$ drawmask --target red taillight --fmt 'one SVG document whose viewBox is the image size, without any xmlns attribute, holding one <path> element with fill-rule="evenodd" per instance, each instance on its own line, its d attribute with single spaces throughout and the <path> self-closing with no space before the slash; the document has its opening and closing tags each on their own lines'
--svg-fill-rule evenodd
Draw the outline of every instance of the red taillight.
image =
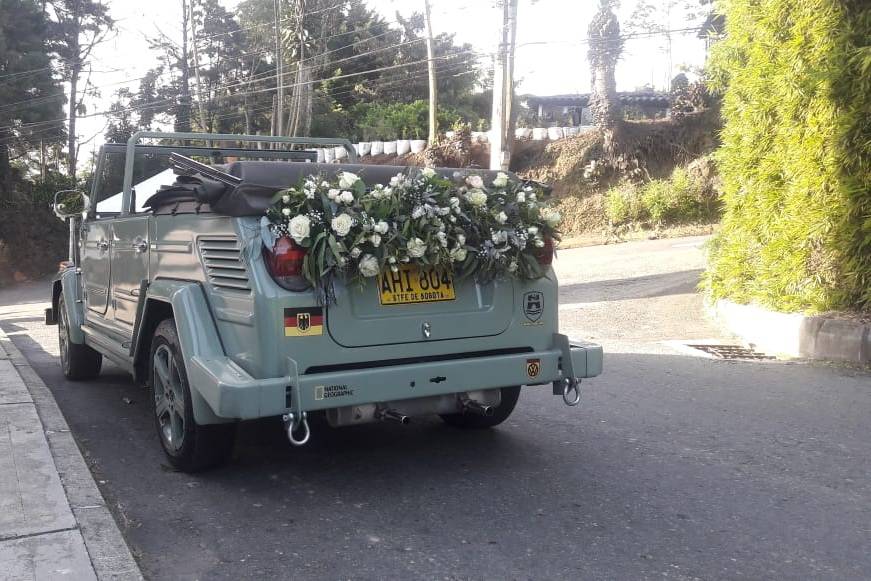
<svg viewBox="0 0 871 581">
<path fill-rule="evenodd" d="M 310 285 L 303 275 L 303 264 L 307 250 L 296 245 L 290 237 L 285 236 L 277 239 L 271 251 L 265 247 L 263 253 L 270 274 L 277 284 L 286 289 L 294 291 L 300 291 L 308 289 Z"/>
<path fill-rule="evenodd" d="M 550 266 L 552 263 L 554 255 L 554 243 L 553 239 L 549 237 L 544 237 L 544 246 L 536 250 L 536 258 L 539 264 L 543 266 Z"/>
</svg>

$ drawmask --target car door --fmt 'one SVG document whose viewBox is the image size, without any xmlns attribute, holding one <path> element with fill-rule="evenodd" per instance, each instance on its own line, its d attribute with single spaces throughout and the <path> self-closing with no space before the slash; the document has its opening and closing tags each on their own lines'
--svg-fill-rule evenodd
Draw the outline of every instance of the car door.
<svg viewBox="0 0 871 581">
<path fill-rule="evenodd" d="M 126 335 L 132 335 L 140 296 L 141 283 L 148 278 L 149 257 L 150 251 L 149 216 L 140 214 L 115 219 L 113 226 L 113 237 L 111 247 L 111 300 L 114 312 L 114 321 L 119 331 Z"/>
<path fill-rule="evenodd" d="M 112 229 L 112 219 L 104 218 L 86 220 L 82 226 L 81 243 L 81 266 L 83 291 L 86 309 L 89 315 L 95 315 L 102 318 L 106 317 L 108 306 L 110 274 L 110 250 L 113 236 Z"/>
</svg>

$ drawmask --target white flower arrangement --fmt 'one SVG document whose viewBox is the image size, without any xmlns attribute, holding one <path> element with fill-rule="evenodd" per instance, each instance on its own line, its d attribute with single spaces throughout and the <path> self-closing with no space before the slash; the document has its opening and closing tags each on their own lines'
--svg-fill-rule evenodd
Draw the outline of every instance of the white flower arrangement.
<svg viewBox="0 0 871 581">
<path fill-rule="evenodd" d="M 308 250 L 303 266 L 303 274 L 328 302 L 331 296 L 332 281 L 337 277 L 347 281 L 370 279 L 385 271 L 397 271 L 400 264 L 422 264 L 452 268 L 457 281 L 470 276 L 484 282 L 499 277 L 538 278 L 547 273 L 536 258 L 548 240 L 559 241 L 559 212 L 540 202 L 548 193 L 541 186 L 514 179 L 501 172 L 486 179 L 481 175 L 456 172 L 451 180 L 429 167 L 418 172 L 393 176 L 387 185 L 379 184 L 369 187 L 357 174 L 340 171 L 332 180 L 323 176 L 306 178 L 300 185 L 277 192 L 267 213 L 274 235 L 291 237 L 295 244 Z"/>
</svg>

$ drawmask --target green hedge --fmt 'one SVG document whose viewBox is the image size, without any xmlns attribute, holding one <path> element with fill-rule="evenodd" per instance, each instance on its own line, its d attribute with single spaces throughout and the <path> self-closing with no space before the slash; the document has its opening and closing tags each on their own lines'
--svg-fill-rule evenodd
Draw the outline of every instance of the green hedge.
<svg viewBox="0 0 871 581">
<path fill-rule="evenodd" d="M 726 37 L 713 47 L 708 67 L 716 88 L 724 94 L 722 146 L 716 155 L 724 186 L 725 213 L 722 230 L 711 245 L 711 259 L 706 281 L 713 296 L 744 302 L 754 301 L 786 311 L 815 311 L 871 308 L 871 45 L 871 5 L 865 0 L 723 0 L 717 7 L 726 17 Z"/>
</svg>

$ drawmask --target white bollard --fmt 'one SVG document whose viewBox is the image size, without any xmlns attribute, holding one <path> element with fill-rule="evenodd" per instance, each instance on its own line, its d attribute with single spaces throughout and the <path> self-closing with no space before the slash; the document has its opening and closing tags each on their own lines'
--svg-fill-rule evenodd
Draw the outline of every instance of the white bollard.
<svg viewBox="0 0 871 581">
<path fill-rule="evenodd" d="M 335 148 L 324 148 L 324 163 L 331 163 L 335 161 Z"/>
<path fill-rule="evenodd" d="M 325 150 L 322 148 L 318 148 L 315 150 L 317 154 L 317 163 L 324 163 L 325 161 Z"/>
<path fill-rule="evenodd" d="M 397 140 L 396 145 L 397 143 L 397 155 L 404 155 L 410 152 L 411 148 L 409 140 Z"/>
<path fill-rule="evenodd" d="M 334 147 L 334 155 L 336 160 L 340 160 L 344 159 L 348 157 L 348 150 L 343 147 Z"/>
<path fill-rule="evenodd" d="M 426 140 L 410 140 L 410 146 L 411 152 L 416 153 L 420 153 L 424 151 L 427 143 Z"/>
<path fill-rule="evenodd" d="M 384 155 L 395 155 L 397 151 L 397 141 L 389 141 L 384 143 Z"/>
<path fill-rule="evenodd" d="M 578 135 L 579 133 L 579 128 L 577 127 L 568 127 L 564 129 L 566 137 L 573 137 Z"/>
<path fill-rule="evenodd" d="M 532 139 L 536 141 L 546 140 L 548 133 L 546 128 L 533 128 L 532 133 Z"/>
<path fill-rule="evenodd" d="M 362 157 L 370 154 L 372 147 L 371 142 L 360 142 L 359 145 L 359 155 Z"/>
<path fill-rule="evenodd" d="M 384 143 L 380 141 L 372 141 L 371 144 L 371 155 L 375 156 L 380 155 L 384 153 Z"/>
<path fill-rule="evenodd" d="M 529 139 L 532 135 L 532 130 L 528 128 L 515 128 L 515 139 Z"/>
</svg>

